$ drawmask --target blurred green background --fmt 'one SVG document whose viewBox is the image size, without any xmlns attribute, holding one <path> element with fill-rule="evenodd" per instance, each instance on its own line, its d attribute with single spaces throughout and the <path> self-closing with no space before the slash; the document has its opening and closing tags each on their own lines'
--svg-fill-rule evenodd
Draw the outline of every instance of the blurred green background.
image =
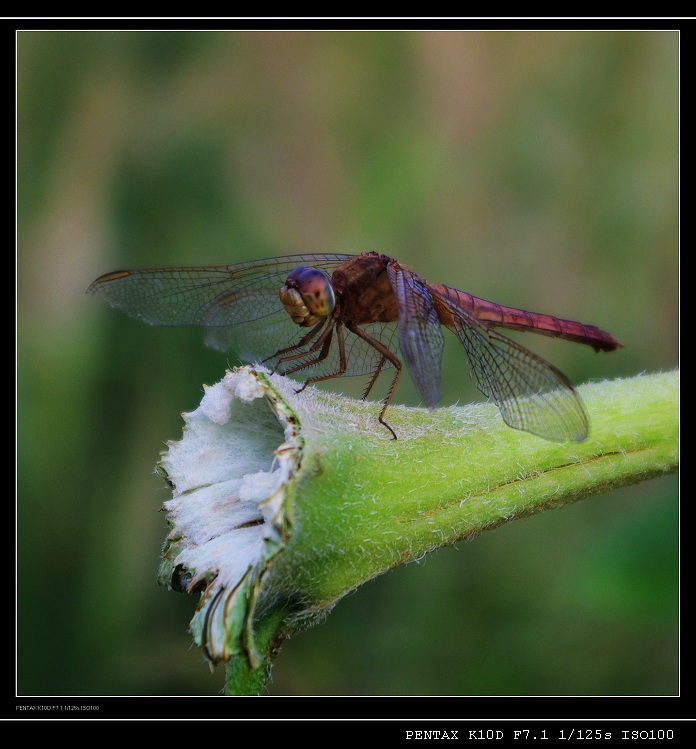
<svg viewBox="0 0 696 749">
<path fill-rule="evenodd" d="M 619 353 L 598 356 L 589 348 L 527 335 L 522 343 L 550 359 L 577 383 L 674 368 L 678 361 L 678 32 L 20 32 L 18 41 L 18 505 L 18 695 L 215 695 L 224 686 L 222 669 L 211 673 L 186 632 L 197 599 L 158 588 L 155 577 L 167 523 L 160 509 L 169 492 L 153 471 L 165 441 L 181 436 L 181 412 L 195 408 L 204 384 L 217 381 L 235 360 L 204 348 L 200 330 L 150 328 L 121 316 L 84 292 L 96 275 L 122 267 L 225 263 L 299 252 L 385 252 L 428 278 L 492 300 L 603 326 L 626 345 Z M 675 695 L 678 691 L 678 482 L 673 475 L 509 525 L 381 577 L 340 602 L 324 623 L 290 640 L 279 655 L 268 690 L 271 695 Z M 479 399 L 457 339 L 447 334 L 443 379 L 443 404 Z M 418 405 L 417 393 L 406 376 L 393 401 Z M 358 396 L 364 383 L 344 378 L 330 386 Z"/>
</svg>

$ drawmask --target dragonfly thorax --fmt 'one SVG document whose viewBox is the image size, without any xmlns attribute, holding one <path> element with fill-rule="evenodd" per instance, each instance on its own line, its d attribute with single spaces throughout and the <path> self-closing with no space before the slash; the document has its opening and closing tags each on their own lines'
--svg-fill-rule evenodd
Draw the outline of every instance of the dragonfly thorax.
<svg viewBox="0 0 696 749">
<path fill-rule="evenodd" d="M 294 322 L 303 327 L 310 327 L 331 315 L 335 307 L 335 294 L 328 274 L 320 269 L 300 266 L 289 274 L 285 284 L 279 291 L 279 297 L 286 311 Z"/>
</svg>

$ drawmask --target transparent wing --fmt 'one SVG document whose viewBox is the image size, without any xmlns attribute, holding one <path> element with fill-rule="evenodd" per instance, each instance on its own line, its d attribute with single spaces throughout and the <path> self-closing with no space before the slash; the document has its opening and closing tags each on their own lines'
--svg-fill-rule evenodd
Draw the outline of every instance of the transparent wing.
<svg viewBox="0 0 696 749">
<path fill-rule="evenodd" d="M 170 326 L 195 325 L 209 327 L 232 325 L 266 317 L 284 309 L 277 295 L 289 273 L 301 264 L 324 269 L 329 273 L 353 256 L 347 255 L 293 255 L 230 265 L 146 269 L 118 271 L 106 274 L 95 280 L 88 289 L 88 293 L 100 295 L 111 305 L 134 317 L 153 325 Z"/>
<path fill-rule="evenodd" d="M 206 330 L 205 340 L 207 345 L 222 351 L 234 350 L 242 362 L 261 362 L 279 351 L 295 344 L 309 331 L 293 323 L 280 301 L 278 293 L 290 272 L 300 265 L 320 268 L 330 274 L 353 256 L 342 254 L 300 254 L 229 265 L 115 271 L 99 278 L 88 288 L 88 293 L 102 297 L 112 306 L 141 321 L 158 326 L 200 326 Z M 364 341 L 346 331 L 347 375 L 363 375 L 372 373 L 379 363 L 381 356 Z M 334 340 L 326 359 L 297 373 L 298 377 L 320 376 L 338 369 L 338 348 Z M 393 349 L 396 330 L 395 324 L 375 323 L 364 327 L 368 333 Z M 302 358 L 279 368 L 281 372 L 301 362 Z M 276 362 L 272 360 L 267 363 L 272 367 Z M 308 354 L 306 359 L 315 358 Z"/>
<path fill-rule="evenodd" d="M 431 291 L 442 322 L 455 332 L 466 350 L 472 373 L 477 379 L 479 389 L 498 404 L 504 421 L 511 427 L 529 432 L 548 439 L 560 441 L 574 440 L 581 441 L 587 437 L 589 430 L 589 420 L 581 399 L 565 375 L 548 362 L 515 342 L 487 327 L 451 300 L 431 287 Z"/>
<path fill-rule="evenodd" d="M 324 269 L 329 273 L 352 256 L 346 255 L 293 255 L 244 263 L 219 266 L 166 268 L 120 271 L 101 276 L 89 287 L 88 292 L 102 297 L 112 306 L 151 325 L 168 326 L 200 326 L 206 329 L 206 344 L 223 351 L 234 348 L 242 360 L 259 361 L 275 353 L 278 349 L 291 345 L 301 337 L 299 328 L 288 316 L 277 294 L 289 273 L 299 265 L 310 265 Z"/>
<path fill-rule="evenodd" d="M 439 405 L 441 364 L 444 345 L 444 338 L 435 305 L 426 282 L 414 273 L 401 267 L 396 261 L 390 261 L 387 267 L 390 283 L 398 304 L 398 320 L 400 349 L 421 395 L 429 407 L 434 408 Z"/>
</svg>

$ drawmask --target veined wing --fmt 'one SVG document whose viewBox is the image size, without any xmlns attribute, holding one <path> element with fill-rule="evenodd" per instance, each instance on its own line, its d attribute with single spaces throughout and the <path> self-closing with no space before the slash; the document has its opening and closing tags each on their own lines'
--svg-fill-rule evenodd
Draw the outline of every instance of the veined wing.
<svg viewBox="0 0 696 749">
<path fill-rule="evenodd" d="M 392 260 L 386 265 L 391 286 L 398 303 L 398 320 L 400 349 L 421 395 L 430 409 L 439 406 L 441 363 L 444 345 L 444 339 L 437 311 L 427 283 L 421 278 Z"/>
<path fill-rule="evenodd" d="M 141 321 L 158 326 L 198 326 L 206 328 L 206 344 L 221 351 L 233 350 L 243 362 L 260 362 L 280 350 L 298 342 L 308 331 L 293 323 L 280 301 L 278 293 L 290 272 L 300 265 L 324 269 L 329 275 L 353 256 L 345 254 L 299 254 L 229 265 L 139 269 L 108 273 L 94 281 L 87 292 L 102 297 L 112 306 Z M 381 357 L 363 340 L 346 331 L 347 375 L 370 375 L 378 365 Z M 338 347 L 334 340 L 326 360 L 297 372 L 297 377 L 320 376 L 337 370 L 339 366 Z M 393 350 L 396 346 L 396 325 L 376 322 L 365 327 L 367 332 Z M 296 360 L 278 371 L 295 366 L 303 360 Z M 267 364 L 272 367 L 276 362 L 271 360 Z M 392 366 L 387 361 L 383 368 Z"/>
<path fill-rule="evenodd" d="M 259 361 L 271 355 L 281 348 L 291 345 L 301 337 L 299 327 L 291 321 L 277 295 L 290 272 L 300 265 L 322 268 L 329 274 L 352 256 L 341 254 L 299 254 L 228 265 L 145 269 L 112 272 L 99 278 L 89 287 L 88 292 L 102 297 L 112 306 L 133 317 L 152 325 L 167 326 L 200 326 L 206 329 L 206 344 L 223 351 L 234 348 L 243 361 Z"/>
<path fill-rule="evenodd" d="M 283 310 L 277 293 L 291 271 L 302 264 L 323 269 L 329 273 L 353 256 L 345 255 L 299 254 L 229 265 L 157 268 L 117 271 L 103 275 L 92 283 L 87 291 L 102 297 L 111 305 L 131 316 L 153 325 L 170 326 L 190 325 L 208 327 L 223 326 L 243 323 Z"/>
<path fill-rule="evenodd" d="M 486 326 L 446 296 L 430 287 L 440 321 L 456 334 L 465 348 L 472 372 L 477 379 L 479 389 L 498 404 L 504 421 L 511 427 L 529 432 L 548 439 L 560 441 L 574 440 L 581 441 L 587 437 L 589 430 L 589 420 L 583 403 L 567 377 L 547 361 L 520 345 Z"/>
</svg>

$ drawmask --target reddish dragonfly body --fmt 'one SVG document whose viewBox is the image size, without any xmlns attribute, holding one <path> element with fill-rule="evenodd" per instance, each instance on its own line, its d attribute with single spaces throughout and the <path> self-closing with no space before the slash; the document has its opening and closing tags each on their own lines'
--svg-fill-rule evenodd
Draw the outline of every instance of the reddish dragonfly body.
<svg viewBox="0 0 696 749">
<path fill-rule="evenodd" d="M 433 409 L 439 404 L 441 359 L 444 345 L 443 326 L 454 332 L 465 348 L 480 390 L 496 402 L 507 425 L 553 440 L 584 440 L 590 427 L 584 405 L 566 376 L 545 360 L 493 329 L 499 327 L 529 331 L 590 345 L 597 351 L 612 351 L 622 345 L 608 333 L 592 326 L 495 304 L 443 285 L 432 285 L 391 258 L 372 252 L 359 255 L 297 255 L 232 265 L 119 271 L 100 276 L 89 288 L 126 313 L 153 325 L 198 325 L 207 329 L 206 343 L 220 350 L 235 349 L 242 361 L 264 361 L 285 374 L 302 373 L 305 385 L 346 375 L 370 375 L 363 397 L 367 397 L 382 369 L 397 369 L 378 419 L 396 437 L 384 417 L 399 379 L 403 357 L 426 404 Z"/>
</svg>

